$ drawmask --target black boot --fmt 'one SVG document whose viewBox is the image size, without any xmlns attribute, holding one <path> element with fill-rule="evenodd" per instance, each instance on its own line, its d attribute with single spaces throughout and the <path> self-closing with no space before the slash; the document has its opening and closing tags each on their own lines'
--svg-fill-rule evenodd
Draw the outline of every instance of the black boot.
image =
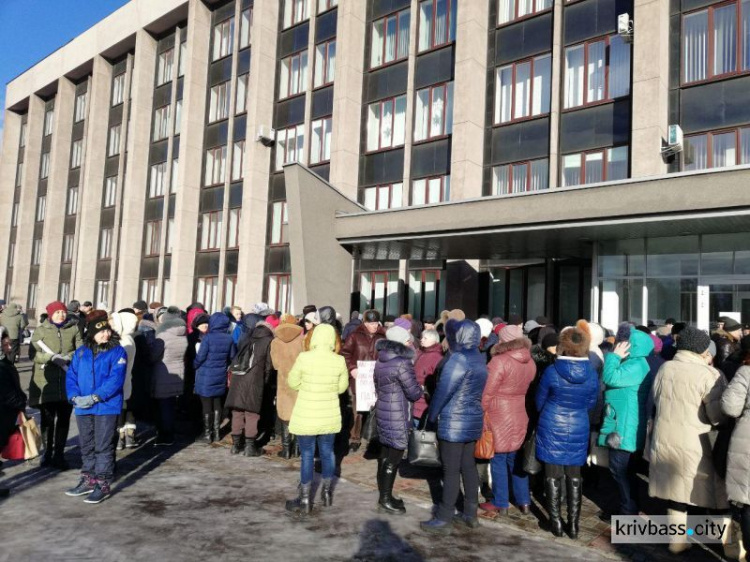
<svg viewBox="0 0 750 562">
<path fill-rule="evenodd" d="M 330 479 L 325 479 L 322 481 L 321 492 L 321 497 L 323 507 L 328 507 L 332 506 L 332 483 Z"/>
<path fill-rule="evenodd" d="M 59 470 L 64 471 L 68 470 L 69 466 L 65 458 L 64 454 L 68 433 L 68 428 L 67 424 L 62 424 L 59 419 L 55 428 L 55 437 L 54 450 L 52 462 L 52 466 Z"/>
<path fill-rule="evenodd" d="M 246 438 L 244 449 L 244 457 L 258 457 L 262 455 L 262 451 L 256 448 L 255 439 Z"/>
<path fill-rule="evenodd" d="M 232 434 L 232 445 L 230 453 L 235 455 L 240 453 L 244 447 L 244 434 L 236 435 Z"/>
<path fill-rule="evenodd" d="M 300 483 L 298 486 L 299 493 L 298 498 L 286 501 L 286 510 L 291 512 L 308 514 L 311 512 L 312 506 L 310 501 L 311 483 L 304 485 Z"/>
<path fill-rule="evenodd" d="M 579 531 L 579 522 L 582 500 L 582 479 L 566 477 L 568 524 L 568 533 L 571 539 L 577 539 Z"/>
<path fill-rule="evenodd" d="M 296 436 L 290 433 L 290 446 L 291 458 L 299 458 L 301 455 L 299 448 L 299 444 L 298 440 Z"/>
<path fill-rule="evenodd" d="M 398 504 L 392 493 L 398 470 L 398 466 L 384 460 L 382 470 L 380 496 L 378 506 L 379 511 L 391 514 L 404 514 L 406 511 L 404 506 Z"/>
<path fill-rule="evenodd" d="M 221 411 L 213 411 L 213 441 L 217 443 L 221 441 L 221 437 L 220 433 L 221 427 Z"/>
<path fill-rule="evenodd" d="M 43 441 L 45 445 L 44 453 L 40 464 L 43 467 L 48 467 L 53 466 L 54 446 L 54 425 L 50 425 L 42 431 Z"/>
<path fill-rule="evenodd" d="M 545 478 L 545 492 L 549 517 L 550 530 L 555 536 L 560 537 L 563 535 L 563 529 L 561 517 L 561 504 L 562 482 L 562 478 Z"/>
<path fill-rule="evenodd" d="M 278 456 L 287 460 L 291 459 L 291 434 L 289 433 L 289 429 L 288 422 L 282 422 L 282 429 L 281 436 L 282 450 L 278 452 Z"/>
<path fill-rule="evenodd" d="M 213 439 L 212 418 L 211 414 L 203 414 L 204 427 L 204 431 L 203 438 L 208 444 L 212 443 Z"/>
<path fill-rule="evenodd" d="M 383 487 L 383 476 L 385 472 L 384 465 L 385 467 L 385 459 L 379 457 L 377 460 L 378 466 L 377 478 L 378 488 L 379 492 L 382 493 Z M 402 499 L 395 497 L 391 495 L 391 500 L 392 504 L 398 508 L 403 508 L 405 504 Z"/>
</svg>

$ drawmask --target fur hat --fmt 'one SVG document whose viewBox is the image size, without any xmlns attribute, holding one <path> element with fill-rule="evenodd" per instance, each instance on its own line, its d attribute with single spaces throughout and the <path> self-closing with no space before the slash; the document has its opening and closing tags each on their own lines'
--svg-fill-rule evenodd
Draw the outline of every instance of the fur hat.
<svg viewBox="0 0 750 562">
<path fill-rule="evenodd" d="M 172 320 L 178 319 L 182 319 L 181 311 L 180 311 L 179 307 L 175 306 L 170 306 L 165 308 L 161 315 L 161 323 L 163 323 Z"/>
<path fill-rule="evenodd" d="M 466 318 L 465 312 L 460 309 L 454 309 L 450 311 L 449 311 L 447 316 L 449 321 L 451 319 L 455 320 L 462 321 Z"/>
<path fill-rule="evenodd" d="M 709 348 L 711 340 L 707 333 L 691 326 L 689 326 L 680 332 L 677 342 L 677 349 L 680 350 L 689 351 L 701 355 L 706 352 Z"/>
<path fill-rule="evenodd" d="M 557 347 L 557 354 L 561 356 L 575 357 L 579 357 L 583 358 L 588 357 L 589 352 L 590 338 L 588 323 L 582 320 L 577 323 L 576 327 L 565 328 L 559 336 L 559 341 Z"/>
</svg>

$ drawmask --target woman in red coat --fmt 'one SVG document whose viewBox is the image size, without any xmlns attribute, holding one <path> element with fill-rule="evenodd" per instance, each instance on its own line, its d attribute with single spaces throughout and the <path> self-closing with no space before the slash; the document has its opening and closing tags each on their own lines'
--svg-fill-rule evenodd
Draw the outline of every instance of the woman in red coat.
<svg viewBox="0 0 750 562">
<path fill-rule="evenodd" d="M 530 355 L 531 341 L 523 336 L 522 328 L 515 325 L 508 325 L 499 332 L 500 343 L 496 344 L 491 351 L 493 357 L 488 366 L 488 377 L 481 402 L 493 435 L 495 454 L 490 463 L 494 500 L 480 505 L 482 510 L 507 514 L 510 505 L 509 484 L 509 475 L 512 482 L 514 500 L 523 514 L 529 513 L 531 500 L 529 489 L 528 476 L 523 470 L 519 455 L 516 463 L 517 452 L 521 447 L 526 436 L 529 421 L 526 409 L 526 393 L 536 374 L 536 367 Z"/>
<path fill-rule="evenodd" d="M 428 382 L 429 378 L 434 377 L 435 370 L 437 366 L 443 358 L 442 348 L 437 331 L 433 330 L 423 330 L 420 342 L 420 350 L 417 355 L 416 361 L 414 366 L 417 382 L 424 387 L 435 389 L 435 381 Z M 427 408 L 427 402 L 423 396 L 414 404 L 412 414 L 414 427 L 416 428 L 424 413 Z"/>
</svg>

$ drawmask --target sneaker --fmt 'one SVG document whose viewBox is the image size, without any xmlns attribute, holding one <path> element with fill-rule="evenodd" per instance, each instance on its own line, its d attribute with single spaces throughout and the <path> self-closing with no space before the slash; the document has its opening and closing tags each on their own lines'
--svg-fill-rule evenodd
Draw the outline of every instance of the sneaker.
<svg viewBox="0 0 750 562">
<path fill-rule="evenodd" d="M 92 504 L 96 504 L 100 503 L 106 499 L 110 496 L 110 489 L 109 485 L 107 481 L 98 481 L 93 491 L 84 501 L 84 503 Z"/>
<path fill-rule="evenodd" d="M 90 494 L 94 491 L 95 487 L 95 482 L 87 475 L 82 475 L 77 486 L 66 491 L 64 495 L 71 497 L 77 497 Z"/>
<path fill-rule="evenodd" d="M 422 530 L 431 534 L 447 535 L 452 532 L 452 525 L 449 523 L 436 518 L 434 518 L 429 521 L 419 523 Z"/>
</svg>

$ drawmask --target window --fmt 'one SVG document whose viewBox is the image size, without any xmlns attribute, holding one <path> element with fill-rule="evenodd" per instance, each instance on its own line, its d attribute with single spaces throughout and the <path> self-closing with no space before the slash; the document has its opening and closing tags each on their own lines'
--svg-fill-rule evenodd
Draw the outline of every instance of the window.
<svg viewBox="0 0 750 562">
<path fill-rule="evenodd" d="M 243 180 L 244 174 L 245 140 L 234 142 L 232 157 L 232 166 L 231 181 Z"/>
<path fill-rule="evenodd" d="M 208 312 L 214 312 L 217 308 L 217 301 L 218 281 L 218 277 L 199 277 L 196 281 L 196 300 L 204 304 Z"/>
<path fill-rule="evenodd" d="M 119 154 L 120 152 L 121 124 L 113 126 L 109 130 L 108 157 L 111 157 Z"/>
<path fill-rule="evenodd" d="M 230 95 L 231 90 L 229 81 L 228 81 L 212 87 L 210 96 L 209 117 L 209 123 L 224 119 L 227 119 L 229 115 Z"/>
<path fill-rule="evenodd" d="M 154 115 L 153 136 L 153 140 L 156 141 L 166 138 L 169 134 L 170 120 L 170 106 L 167 105 L 156 109 Z"/>
<path fill-rule="evenodd" d="M 204 183 L 206 186 L 223 184 L 225 180 L 226 164 L 226 157 L 227 147 L 223 146 L 207 150 L 206 157 L 205 179 Z"/>
<path fill-rule="evenodd" d="M 551 96 L 551 55 L 544 55 L 532 59 L 497 68 L 496 73 L 495 112 L 495 123 L 505 123 L 510 121 L 532 117 L 549 113 Z"/>
<path fill-rule="evenodd" d="M 66 234 L 63 236 L 62 263 L 68 263 L 72 262 L 73 257 L 74 243 L 74 234 Z"/>
<path fill-rule="evenodd" d="M 11 226 L 13 227 L 17 227 L 18 225 L 18 220 L 20 203 L 18 202 L 14 202 L 12 210 L 12 221 Z"/>
<path fill-rule="evenodd" d="M 215 211 L 201 214 L 200 237 L 200 243 L 199 250 L 216 250 L 220 249 L 221 237 L 223 230 L 223 220 L 222 211 Z"/>
<path fill-rule="evenodd" d="M 498 19 L 498 26 L 506 23 L 548 10 L 552 8 L 553 0 L 499 0 Z"/>
<path fill-rule="evenodd" d="M 404 59 L 408 56 L 410 27 L 410 10 L 407 9 L 372 22 L 371 54 L 370 67 L 375 68 L 399 60 Z"/>
<path fill-rule="evenodd" d="M 111 105 L 115 106 L 123 103 L 124 99 L 125 79 L 126 77 L 125 72 L 114 77 L 113 79 L 112 100 Z"/>
<path fill-rule="evenodd" d="M 409 301 L 408 312 L 418 318 L 428 315 L 440 316 L 440 312 L 445 309 L 445 283 L 441 283 L 441 270 L 413 270 L 409 272 L 409 282 L 408 287 Z"/>
<path fill-rule="evenodd" d="M 314 87 L 320 87 L 334 82 L 336 51 L 336 39 L 316 45 L 315 50 L 315 64 Z"/>
<path fill-rule="evenodd" d="M 564 155 L 562 159 L 562 183 L 563 187 L 624 179 L 628 177 L 628 146 L 622 146 L 583 153 Z"/>
<path fill-rule="evenodd" d="M 160 246 L 162 221 L 160 220 L 146 222 L 145 227 L 144 254 L 147 256 L 152 256 L 159 255 L 160 251 Z"/>
<path fill-rule="evenodd" d="M 236 106 L 235 110 L 236 114 L 244 113 L 247 109 L 247 96 L 248 74 L 244 74 L 239 76 L 238 77 L 237 81 L 236 102 Z"/>
<path fill-rule="evenodd" d="M 167 168 L 167 161 L 151 165 L 150 171 L 149 194 L 149 198 L 162 197 L 165 193 L 165 184 Z"/>
<path fill-rule="evenodd" d="M 367 150 L 372 151 L 404 145 L 406 114 L 406 95 L 394 98 L 386 99 L 369 105 L 368 110 L 367 139 Z"/>
<path fill-rule="evenodd" d="M 74 117 L 74 122 L 77 123 L 85 119 L 86 115 L 86 105 L 87 93 L 81 93 L 76 96 L 75 104 Z"/>
<path fill-rule="evenodd" d="M 295 162 L 302 159 L 304 146 L 304 125 L 298 125 L 288 129 L 277 131 L 276 162 L 276 170 L 280 172 L 285 164 Z"/>
<path fill-rule="evenodd" d="M 451 134 L 452 126 L 453 82 L 434 86 L 417 91 L 416 98 L 414 141 L 419 141 Z"/>
<path fill-rule="evenodd" d="M 214 26 L 214 31 L 213 52 L 213 56 L 212 60 L 215 61 L 231 54 L 232 52 L 232 44 L 234 28 L 234 18 L 232 17 Z"/>
<path fill-rule="evenodd" d="M 38 284 L 34 283 L 29 284 L 29 288 L 27 304 L 27 309 L 35 309 L 36 305 L 37 297 L 37 285 Z"/>
<path fill-rule="evenodd" d="M 289 242 L 288 237 L 288 217 L 287 202 L 274 202 L 272 209 L 271 240 L 271 244 L 285 244 Z"/>
<path fill-rule="evenodd" d="M 309 17 L 310 0 L 284 0 L 283 25 L 284 29 L 308 19 Z"/>
<path fill-rule="evenodd" d="M 564 108 L 571 108 L 629 95 L 630 89 L 631 46 L 616 34 L 605 38 L 566 48 L 565 53 L 565 85 Z"/>
<path fill-rule="evenodd" d="M 158 279 L 142 279 L 141 284 L 140 298 L 147 302 L 147 303 L 156 301 L 158 298 L 157 290 L 158 288 Z"/>
<path fill-rule="evenodd" d="M 422 0 L 419 5 L 419 39 L 418 48 L 419 52 L 431 49 L 446 44 L 455 40 L 457 0 Z"/>
<path fill-rule="evenodd" d="M 364 188 L 364 206 L 370 210 L 378 210 L 402 207 L 403 197 L 403 183 L 395 183 L 387 185 Z"/>
<path fill-rule="evenodd" d="M 117 183 L 117 176 L 112 176 L 105 178 L 104 194 L 103 201 L 103 208 L 110 208 L 114 206 L 116 201 Z M 77 192 L 76 197 L 77 199 Z"/>
<path fill-rule="evenodd" d="M 172 162 L 172 171 L 170 185 L 170 193 L 172 194 L 177 193 L 179 172 L 179 158 L 174 158 Z"/>
<path fill-rule="evenodd" d="M 292 310 L 292 297 L 291 276 L 287 274 L 285 275 L 268 275 L 268 296 L 267 300 L 270 307 L 275 310 L 287 312 Z"/>
<path fill-rule="evenodd" d="M 184 41 L 180 43 L 179 59 L 178 66 L 178 77 L 181 77 L 185 75 L 185 69 L 187 62 L 187 43 L 188 42 Z"/>
<path fill-rule="evenodd" d="M 50 136 L 53 132 L 54 112 L 53 108 L 45 112 L 43 134 L 45 136 Z"/>
<path fill-rule="evenodd" d="M 182 104 L 182 100 L 177 100 L 175 104 L 175 114 L 174 131 L 174 135 L 179 135 L 181 131 L 181 120 Z"/>
<path fill-rule="evenodd" d="M 170 255 L 173 251 L 173 238 L 175 226 L 175 219 L 171 218 L 167 220 L 166 247 L 166 253 Z"/>
<path fill-rule="evenodd" d="M 236 290 L 237 284 L 237 276 L 226 276 L 225 281 L 224 302 L 225 306 L 231 306 L 235 301 Z"/>
<path fill-rule="evenodd" d="M 70 282 L 61 282 L 59 286 L 58 298 L 62 302 L 69 302 L 70 298 Z"/>
<path fill-rule="evenodd" d="M 22 184 L 23 178 L 23 162 L 18 162 L 16 172 L 16 177 L 15 186 L 19 188 Z"/>
<path fill-rule="evenodd" d="M 713 132 L 685 137 L 685 147 L 683 155 L 683 171 L 690 171 L 711 168 L 750 164 L 750 127 Z"/>
<path fill-rule="evenodd" d="M 549 186 L 549 177 L 548 158 L 536 160 L 521 162 L 493 167 L 493 186 L 492 195 L 498 195 L 516 193 L 522 193 L 532 191 L 546 190 Z"/>
<path fill-rule="evenodd" d="M 112 255 L 112 228 L 103 228 L 100 232 L 99 259 L 111 259 Z"/>
<path fill-rule="evenodd" d="M 46 195 L 42 195 L 37 198 L 37 201 L 35 217 L 36 222 L 41 222 L 45 220 L 46 212 Z"/>
<path fill-rule="evenodd" d="M 70 166 L 72 169 L 79 168 L 82 162 L 82 148 L 83 140 L 77 140 L 72 143 L 71 154 L 71 162 Z"/>
<path fill-rule="evenodd" d="M 24 147 L 26 146 L 27 124 L 25 121 L 21 126 L 19 144 L 20 147 Z"/>
<path fill-rule="evenodd" d="M 14 267 L 15 255 L 15 243 L 11 242 L 9 245 L 8 262 L 8 268 L 10 268 Z"/>
<path fill-rule="evenodd" d="M 97 280 L 95 288 L 95 302 L 97 308 L 104 309 L 108 308 L 109 288 L 110 282 L 105 280 Z"/>
<path fill-rule="evenodd" d="M 68 189 L 66 208 L 66 215 L 71 216 L 76 215 L 78 206 L 78 187 L 72 187 Z"/>
<path fill-rule="evenodd" d="M 377 309 L 384 317 L 387 314 L 394 315 L 399 314 L 399 277 L 397 271 L 381 271 L 377 272 L 363 272 L 360 276 L 360 311 L 371 308 Z"/>
<path fill-rule="evenodd" d="M 450 175 L 436 177 L 413 180 L 412 185 L 412 205 L 420 205 L 436 203 L 450 200 Z"/>
<path fill-rule="evenodd" d="M 49 176 L 50 160 L 50 153 L 46 152 L 41 155 L 41 162 L 40 179 L 44 179 Z"/>
<path fill-rule="evenodd" d="M 315 164 L 330 161 L 332 120 L 331 116 L 326 118 L 319 119 L 312 122 L 311 148 L 310 159 L 310 164 Z"/>
<path fill-rule="evenodd" d="M 338 0 L 317 0 L 318 4 L 318 13 L 321 13 L 330 9 L 338 5 Z"/>
<path fill-rule="evenodd" d="M 172 77 L 174 57 L 174 47 L 168 50 L 163 52 L 158 55 L 157 70 L 157 87 L 171 81 Z"/>
<path fill-rule="evenodd" d="M 250 46 L 251 38 L 251 31 L 253 12 L 252 7 L 242 11 L 241 13 L 239 39 L 239 49 L 243 49 Z"/>
<path fill-rule="evenodd" d="M 281 60 L 280 80 L 279 99 L 281 99 L 302 93 L 305 91 L 307 84 L 307 50 L 292 55 Z"/>
<path fill-rule="evenodd" d="M 41 261 L 42 239 L 34 239 L 32 243 L 32 252 L 31 265 L 39 265 Z"/>
<path fill-rule="evenodd" d="M 229 209 L 229 228 L 227 248 L 231 249 L 239 247 L 239 234 L 240 228 L 241 208 Z"/>
</svg>

